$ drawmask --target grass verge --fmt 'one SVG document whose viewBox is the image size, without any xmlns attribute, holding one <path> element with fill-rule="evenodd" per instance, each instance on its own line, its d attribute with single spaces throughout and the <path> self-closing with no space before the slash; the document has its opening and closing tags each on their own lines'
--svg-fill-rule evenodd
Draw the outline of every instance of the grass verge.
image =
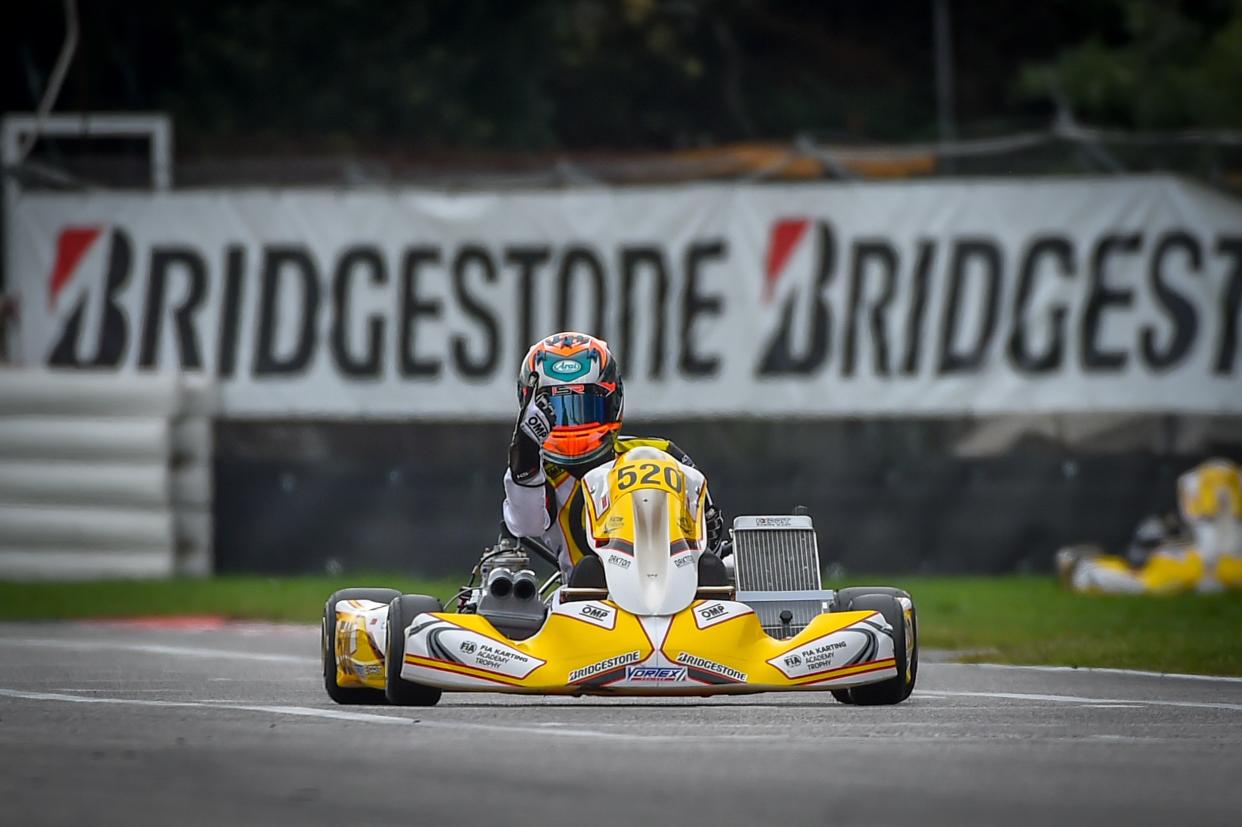
<svg viewBox="0 0 1242 827">
<path fill-rule="evenodd" d="M 1124 668 L 1198 674 L 1242 675 L 1242 593 L 1161 597 L 1076 595 L 1058 589 L 1051 577 L 1019 576 L 981 578 L 917 577 L 849 577 L 848 582 L 829 586 L 871 583 L 904 587 L 915 599 L 920 621 L 920 641 L 923 646 L 958 650 L 963 661 Z"/>
<path fill-rule="evenodd" d="M 26 583 L 0 582 L 0 620 L 36 620 L 193 615 L 218 615 L 230 618 L 318 623 L 326 598 L 336 590 L 356 586 L 395 588 L 404 592 L 430 594 L 444 600 L 454 594 L 461 582 L 454 580 L 429 580 L 389 574 L 345 574 L 337 576 L 312 576 L 281 578 L 250 576 L 224 576 L 208 579 L 176 579 L 164 581 L 101 581 L 62 583 Z"/>
<path fill-rule="evenodd" d="M 874 583 L 899 586 L 913 593 L 919 612 L 921 645 L 961 651 L 966 661 L 1110 667 L 1207 674 L 1242 675 L 1242 595 L 1191 595 L 1165 598 L 1080 596 L 1059 591 L 1049 577 L 1017 576 L 988 578 L 852 576 L 843 585 Z M 228 576 L 211 579 L 143 582 L 19 583 L 0 582 L 0 619 L 33 620 L 209 614 L 241 619 L 317 622 L 325 597 L 339 588 L 362 585 L 393 587 L 408 593 L 428 593 L 444 599 L 455 592 L 458 580 L 424 580 L 384 574 L 347 574 L 339 576 L 280 578 Z"/>
</svg>

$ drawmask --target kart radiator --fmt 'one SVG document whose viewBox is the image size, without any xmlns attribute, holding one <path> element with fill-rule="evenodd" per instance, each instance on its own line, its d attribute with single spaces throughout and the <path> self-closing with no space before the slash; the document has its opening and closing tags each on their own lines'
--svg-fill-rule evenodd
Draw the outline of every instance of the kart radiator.
<svg viewBox="0 0 1242 827">
<path fill-rule="evenodd" d="M 748 604 L 755 610 L 766 632 L 778 637 L 799 633 L 814 617 L 827 610 L 831 594 L 822 590 L 816 536 L 811 518 L 803 515 L 788 516 L 738 516 L 733 522 L 734 568 L 739 600 Z M 788 626 L 780 620 L 782 611 L 789 611 L 792 616 Z"/>
</svg>

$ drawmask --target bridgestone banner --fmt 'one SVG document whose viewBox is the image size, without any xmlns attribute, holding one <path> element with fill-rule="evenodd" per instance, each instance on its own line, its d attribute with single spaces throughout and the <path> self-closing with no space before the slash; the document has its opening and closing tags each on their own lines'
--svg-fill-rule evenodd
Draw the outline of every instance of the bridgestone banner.
<svg viewBox="0 0 1242 827">
<path fill-rule="evenodd" d="M 195 191 L 166 194 L 23 195 L 8 218 L 7 278 L 23 300 L 15 350 L 23 362 L 121 371 L 198 370 L 220 379 L 226 415 L 240 417 L 327 416 L 509 418 L 520 357 L 535 339 L 564 328 L 588 331 L 609 340 L 622 362 L 630 417 L 892 415 L 1051 411 L 1242 412 L 1242 206 L 1182 180 L 1154 177 L 947 183 L 741 185 L 464 195 L 419 191 Z"/>
</svg>

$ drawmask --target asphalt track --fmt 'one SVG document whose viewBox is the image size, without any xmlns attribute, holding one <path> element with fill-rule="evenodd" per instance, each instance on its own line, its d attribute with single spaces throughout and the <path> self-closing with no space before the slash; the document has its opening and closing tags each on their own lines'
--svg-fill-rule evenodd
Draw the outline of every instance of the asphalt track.
<svg viewBox="0 0 1242 827">
<path fill-rule="evenodd" d="M 1031 670 L 923 662 L 918 692 L 898 708 L 857 708 L 837 704 L 827 695 L 790 693 L 713 700 L 535 699 L 496 695 L 449 695 L 436 708 L 338 707 L 327 701 L 318 676 L 317 630 L 308 627 L 245 625 L 169 629 L 130 624 L 0 624 L 0 824 L 492 824 L 760 824 L 1242 824 L 1242 682 L 1100 672 Z"/>
</svg>

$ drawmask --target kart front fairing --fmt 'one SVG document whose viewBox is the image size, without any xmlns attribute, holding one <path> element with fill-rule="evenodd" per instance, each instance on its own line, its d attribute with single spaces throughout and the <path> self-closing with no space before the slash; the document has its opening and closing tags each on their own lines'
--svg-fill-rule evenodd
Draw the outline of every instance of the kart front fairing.
<svg viewBox="0 0 1242 827">
<path fill-rule="evenodd" d="M 690 695 L 801 689 L 837 689 L 896 676 L 891 628 L 879 613 L 863 611 L 822 614 L 795 637 L 781 641 L 766 634 L 750 606 L 730 600 L 697 600 L 673 616 L 639 616 L 626 611 L 610 600 L 557 603 L 539 633 L 523 641 L 507 640 L 482 616 L 441 613 L 419 615 L 407 630 L 402 678 L 445 689 L 551 694 Z"/>
</svg>

